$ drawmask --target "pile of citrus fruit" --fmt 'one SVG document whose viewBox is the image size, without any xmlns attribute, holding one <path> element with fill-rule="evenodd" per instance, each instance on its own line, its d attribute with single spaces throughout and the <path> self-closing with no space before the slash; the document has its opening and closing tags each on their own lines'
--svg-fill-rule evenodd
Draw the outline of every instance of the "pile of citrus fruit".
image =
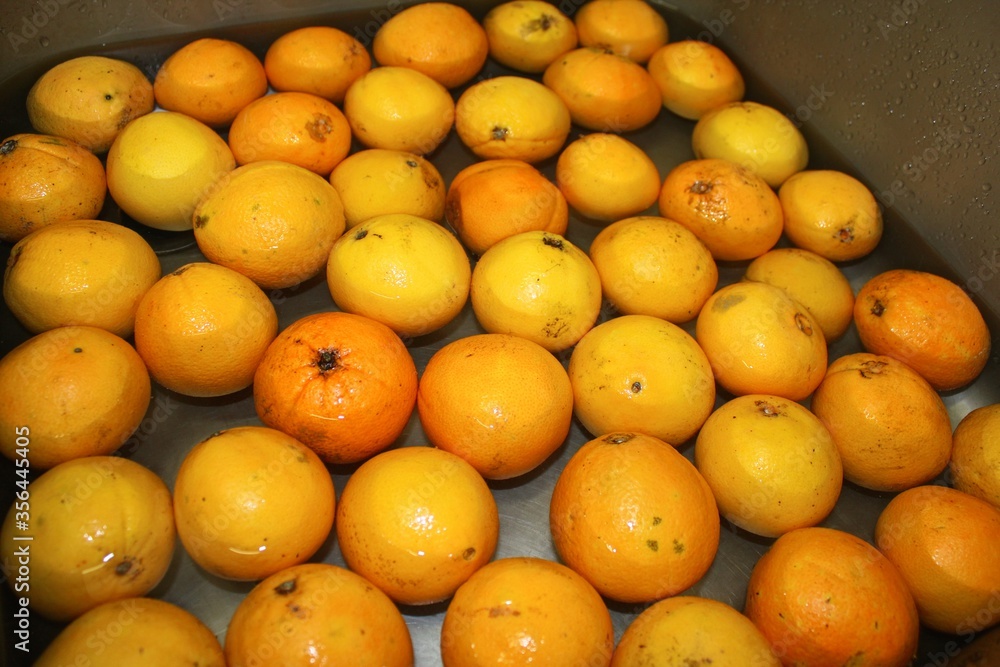
<svg viewBox="0 0 1000 667">
<path fill-rule="evenodd" d="M 30 535 L 30 592 L 7 576 L 22 606 L 59 629 L 35 664 L 412 665 L 418 658 L 412 631 L 436 617 L 437 648 L 419 658 L 448 665 L 908 665 L 927 630 L 965 643 L 1000 620 L 1000 405 L 951 401 L 990 373 L 991 332 L 971 295 L 941 274 L 867 262 L 883 236 L 883 214 L 869 188 L 844 171 L 809 168 L 809 149 L 798 125 L 776 108 L 749 99 L 738 65 L 712 43 L 671 37 L 665 17 L 643 0 L 589 0 L 570 15 L 541 0 L 515 0 L 476 16 L 457 4 L 436 1 L 396 9 L 368 45 L 333 25 L 307 25 L 278 36 L 260 53 L 223 36 L 180 43 L 148 72 L 117 56 L 79 56 L 45 70 L 26 96 L 29 128 L 0 142 L 0 236 L 9 255 L 2 290 L 11 325 L 0 367 L 0 451 L 12 464 L 15 498 L 0 531 L 0 560 L 8 574 L 25 564 L 19 548 Z M 841 500 L 847 489 L 877 507 L 877 521 L 848 528 Z M 656 126 L 690 144 L 668 162 L 650 130 Z M 715 589 L 720 567 L 745 573 L 732 590 Z M 756 561 L 734 561 L 734 540 L 756 549 Z M 179 596 L 178 567 L 198 584 Z"/>
</svg>

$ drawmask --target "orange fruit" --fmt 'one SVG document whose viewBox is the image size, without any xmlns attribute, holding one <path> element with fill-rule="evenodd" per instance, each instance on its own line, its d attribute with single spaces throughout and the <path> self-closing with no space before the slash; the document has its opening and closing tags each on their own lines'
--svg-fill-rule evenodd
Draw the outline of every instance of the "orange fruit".
<svg viewBox="0 0 1000 667">
<path fill-rule="evenodd" d="M 781 288 L 805 308 L 817 321 L 828 343 L 840 338 L 852 324 L 855 298 L 852 286 L 840 268 L 825 258 L 810 251 L 798 248 L 775 248 L 752 260 L 747 266 L 742 279 L 767 283 Z"/>
<path fill-rule="evenodd" d="M 196 563 L 211 574 L 227 579 L 246 581 L 263 579 L 281 570 L 310 559 L 325 542 L 333 526 L 335 507 L 334 485 L 328 470 L 316 454 L 297 440 L 277 430 L 258 426 L 243 426 L 216 432 L 194 446 L 183 456 L 174 484 L 174 513 L 178 535 L 186 551 Z"/>
<path fill-rule="evenodd" d="M 536 557 L 509 557 L 489 563 L 475 573 L 458 590 L 446 610 L 441 630 L 441 654 L 444 667 L 477 667 L 497 664 L 500 657 L 509 665 L 546 664 L 584 665 L 602 667 L 609 666 L 614 645 L 614 632 L 609 612 L 600 596 L 586 580 L 562 564 Z"/>
<path fill-rule="evenodd" d="M 226 141 L 208 126 L 184 114 L 175 112 L 157 112 L 137 119 L 124 128 L 112 145 L 107 157 L 107 174 L 108 188 L 113 200 L 125 214 L 145 226 L 170 231 L 189 231 L 192 227 L 192 214 L 197 203 L 219 179 L 236 167 L 235 159 Z"/>
<path fill-rule="evenodd" d="M 328 176 L 334 167 L 347 156 L 351 147 L 351 130 L 345 116 L 333 102 L 313 94 L 289 91 L 263 96 L 243 107 L 233 120 L 228 133 L 228 143 L 238 164 L 267 160 L 279 160 L 300 166 L 323 176 Z"/>
<path fill-rule="evenodd" d="M 107 188 L 104 167 L 100 159 L 87 149 L 73 141 L 54 136 L 22 133 L 13 135 L 0 143 L 0 241 L 14 243 L 39 227 L 71 220 L 96 218 L 103 207 Z"/>
<path fill-rule="evenodd" d="M 308 93 L 322 97 L 338 104 L 342 102 L 347 89 L 356 78 L 371 68 L 371 57 L 364 45 L 353 36 L 335 27 L 322 25 L 311 25 L 289 31 L 281 35 L 267 48 L 263 63 L 268 82 L 276 92 L 295 91 Z"/>
<path fill-rule="evenodd" d="M 39 667 L 56 667 L 72 664 L 91 664 L 124 665 L 128 664 L 161 665 L 193 664 L 202 667 L 226 667 L 223 649 L 215 635 L 196 615 L 174 603 L 148 597 L 131 597 L 99 605 L 78 617 L 61 630 L 33 664 Z"/>
<path fill-rule="evenodd" d="M 455 88 L 471 80 L 482 69 L 488 54 L 488 39 L 482 26 L 464 7 L 448 2 L 427 2 L 399 10 L 380 26 L 372 43 L 372 52 L 376 61 L 383 66 L 404 66 L 420 71 L 447 88 Z"/>
<path fill-rule="evenodd" d="M 742 100 L 745 93 L 745 82 L 740 71 L 724 51 L 710 42 L 694 39 L 685 39 L 666 44 L 654 51 L 645 65 L 657 84 L 661 94 L 663 105 L 667 110 L 685 119 L 697 120 L 706 113 L 721 105 Z"/>
<path fill-rule="evenodd" d="M 659 89 L 649 72 L 641 65 L 628 58 L 598 47 L 581 47 L 566 53 L 554 61 L 544 70 L 542 81 L 562 98 L 569 110 L 574 123 L 586 129 L 599 132 L 618 133 L 636 130 L 649 125 L 658 115 L 662 105 Z"/>
<path fill-rule="evenodd" d="M 717 260 L 728 261 L 748 260 L 760 256 L 775 246 L 781 236 L 783 227 L 782 210 L 777 196 L 764 180 L 751 171 L 731 161 L 719 159 L 695 159 L 678 164 L 667 173 L 658 197 L 659 214 L 685 225 L 703 241 Z"/>
<path fill-rule="evenodd" d="M 315 450 L 326 463 L 355 463 L 389 447 L 403 431 L 415 407 L 418 379 L 414 361 L 402 341 L 389 327 L 364 316 L 340 312 L 322 312 L 302 317 L 283 329 L 268 348 L 256 371 L 253 386 L 255 409 L 263 424 L 287 433 Z"/>
<path fill-rule="evenodd" d="M 908 665 L 916 653 L 919 631 L 919 621 L 915 604 L 903 578 L 893 564 L 872 545 L 851 533 L 824 527 L 807 527 L 794 530 L 779 537 L 753 567 L 747 589 L 745 613 L 770 641 L 775 652 L 785 665 L 808 665 L 812 667 L 855 665 Z"/>
<path fill-rule="evenodd" d="M 734 398 L 715 410 L 699 431 L 694 452 L 694 462 L 711 487 L 723 517 L 739 527 L 764 537 L 775 537 L 794 529 L 818 524 L 832 512 L 841 492 L 843 477 L 843 469 L 837 446 L 822 421 L 800 404 L 777 396 L 754 394 Z"/>
<path fill-rule="evenodd" d="M 15 539 L 30 534 L 30 608 L 34 612 L 54 622 L 66 622 L 103 603 L 148 594 L 166 574 L 174 553 L 175 531 L 170 491 L 162 479 L 148 468 L 127 458 L 108 456 L 87 456 L 60 463 L 32 480 L 25 491 L 30 500 L 29 516 L 13 502 L 0 531 L 0 562 L 6 572 L 17 572 L 21 542 Z M 15 591 L 15 577 L 9 577 L 8 583 Z"/>
<path fill-rule="evenodd" d="M 388 214 L 370 218 L 339 238 L 332 248 L 326 267 L 327 284 L 331 295 L 340 310 L 367 316 L 388 326 L 400 336 L 408 338 L 425 335 L 443 328 L 458 316 L 468 300 L 472 269 L 464 248 L 451 232 L 436 222 L 407 214 Z"/>
<path fill-rule="evenodd" d="M 803 170 L 788 178 L 777 190 L 783 213 L 786 236 L 795 246 L 810 250 L 832 261 L 849 261 L 866 256 L 877 247 L 883 232 L 882 211 L 872 191 L 851 175 L 835 170 Z"/>
<path fill-rule="evenodd" d="M 478 157 L 484 159 L 511 158 L 533 163 L 541 162 L 559 152 L 569 135 L 571 123 L 570 113 L 562 99 L 549 88 L 535 80 L 520 76 L 497 76 L 471 84 L 456 101 L 455 129 L 461 141 Z"/>
<path fill-rule="evenodd" d="M 957 489 L 987 501 L 1000 508 L 1000 402 L 976 408 L 966 414 L 960 421 L 953 432 L 953 445 L 949 469 L 952 485 Z"/>
<path fill-rule="evenodd" d="M 705 575 L 715 558 L 720 538 L 720 517 L 710 487 L 692 463 L 672 446 L 652 436 L 629 432 L 608 433 L 583 444 L 571 457 L 557 478 L 550 502 L 550 527 L 556 549 L 562 561 L 589 581 L 605 597 L 628 603 L 650 602 L 678 594 L 694 585 Z"/>
<path fill-rule="evenodd" d="M 689 322 L 696 317 L 704 303 L 717 288 L 719 274 L 717 265 L 707 248 L 693 232 L 677 222 L 657 216 L 634 216 L 615 221 L 601 230 L 593 240 L 588 253 L 600 276 L 604 296 L 618 312 L 625 314 L 639 314 L 655 316 L 677 324 Z"/>
<path fill-rule="evenodd" d="M 573 403 L 576 416 L 592 437 L 616 431 L 634 430 L 660 439 L 679 447 L 695 435 L 714 408 L 716 393 L 714 378 L 708 358 L 692 336 L 675 324 L 650 315 L 622 315 L 600 323 L 585 334 L 572 350 L 568 367 L 573 393 Z"/>
<path fill-rule="evenodd" d="M 68 59 L 45 71 L 34 83 L 28 93 L 26 102 L 29 121 L 36 133 L 59 136 L 75 142 L 97 154 L 106 152 L 118 134 L 130 121 L 153 111 L 155 103 L 153 86 L 139 67 L 122 59 L 93 55 L 85 55 Z"/>
<path fill-rule="evenodd" d="M 860 352 L 845 355 L 833 361 L 812 397 L 811 408 L 831 433 L 841 455 L 846 479 L 866 488 L 883 491 L 898 491 L 931 481 L 948 466 L 952 445 L 952 430 L 946 406 L 936 391 L 911 368 L 893 358 Z"/>
<path fill-rule="evenodd" d="M 142 422 L 150 402 L 150 378 L 142 359 L 128 342 L 102 329 L 86 326 L 68 326 L 53 329 L 29 338 L 0 358 L 0 452 L 14 462 L 26 455 L 32 468 L 44 469 L 74 458 L 112 453 L 125 443 Z"/>
<path fill-rule="evenodd" d="M 695 331 L 696 339 L 708 357 L 716 380 L 725 390 L 734 395 L 759 393 L 776 395 L 797 401 L 807 398 L 823 380 L 828 364 L 827 344 L 818 323 L 808 310 L 779 288 L 766 283 L 744 281 L 728 285 L 717 290 L 707 301 L 698 315 Z"/>
<path fill-rule="evenodd" d="M 159 67 L 153 82 L 153 90 L 157 104 L 164 109 L 183 113 L 210 126 L 219 128 L 228 126 L 244 106 L 266 94 L 268 85 L 265 69 L 259 58 L 245 46 L 232 40 L 207 37 L 191 41 L 169 55 Z"/>
<path fill-rule="evenodd" d="M 194 262 L 182 266 L 160 279 L 143 297 L 136 314 L 135 345 L 154 380 L 165 388 L 188 396 L 205 397 L 226 395 L 242 390 L 251 385 L 256 367 L 278 330 L 276 310 L 267 295 L 248 278 L 226 267 L 206 262 Z"/>
<path fill-rule="evenodd" d="M 281 289 L 295 286 L 322 273 L 334 243 L 344 232 L 346 224 L 342 203 L 334 187 L 323 177 L 300 166 L 276 160 L 268 160 L 244 165 L 227 174 L 200 200 L 193 213 L 194 235 L 199 248 L 208 260 L 243 274 L 265 289 Z"/>
<path fill-rule="evenodd" d="M 475 317 L 486 332 L 520 335 L 541 345 L 552 352 L 560 352 L 576 344 L 598 319 L 602 302 L 599 276 L 587 254 L 560 235 L 539 231 L 528 231 L 516 234 L 495 243 L 481 256 L 473 269 L 470 293 L 470 299 Z"/>
<path fill-rule="evenodd" d="M 159 260 L 151 246 L 136 232 L 122 225 L 98 220 L 76 220 L 39 228 L 16 243 L 11 250 L 4 275 L 3 290 L 4 300 L 14 317 L 33 334 L 66 325 L 88 325 L 105 329 L 121 337 L 131 337 L 140 299 L 162 275 Z"/>
<path fill-rule="evenodd" d="M 779 188 L 784 181 L 808 165 L 808 146 L 796 123 L 775 108 L 755 102 L 743 100 L 724 104 L 708 111 L 699 118 L 692 133 L 692 147 L 696 158 L 720 158 L 735 162 L 760 176 L 770 187 Z"/>
<path fill-rule="evenodd" d="M 464 245 L 475 255 L 481 255 L 490 247 L 502 239 L 527 231 L 539 231 L 564 235 L 568 226 L 568 206 L 564 196 L 557 186 L 537 169 L 523 160 L 507 159 L 493 159 L 474 162 L 458 172 L 449 185 L 445 200 L 445 217 Z"/>
<path fill-rule="evenodd" d="M 278 660 L 286 667 L 316 665 L 318 660 L 328 664 L 349 664 L 361 667 L 413 667 L 413 648 L 410 634 L 402 614 L 387 596 L 365 579 L 342 567 L 325 563 L 308 563 L 289 567 L 261 581 L 240 601 L 229 622 L 225 640 L 225 654 L 227 667 L 253 667 Z"/>
<path fill-rule="evenodd" d="M 669 32 L 667 22 L 660 13 L 644 0 L 590 0 L 581 6 L 574 16 L 580 46 L 602 48 L 629 58 L 640 64 L 646 63 L 654 52 L 668 42 Z"/>
<path fill-rule="evenodd" d="M 381 149 L 363 149 L 349 155 L 335 166 L 328 179 L 340 195 L 348 230 L 377 215 L 403 213 L 441 222 L 443 218 L 446 194 L 445 182 L 436 166 L 424 157 L 411 152 Z"/>
<path fill-rule="evenodd" d="M 410 152 L 422 155 L 430 154 L 449 136 L 455 120 L 455 103 L 448 89 L 430 77 L 415 69 L 401 66 L 381 66 L 373 69 L 358 77 L 346 91 L 343 110 L 356 140 L 366 147 Z"/>
<path fill-rule="evenodd" d="M 970 383 L 980 375 L 990 357 L 991 334 L 977 306 L 959 285 L 941 276 L 929 272 L 901 269 L 889 269 L 870 278 L 858 291 L 854 311 L 854 319 L 862 345 L 871 353 L 895 357 L 904 362 L 925 378 L 936 390 L 945 391 L 957 389 Z"/>
<path fill-rule="evenodd" d="M 483 16 L 482 24 L 487 36 L 490 56 L 499 63 L 518 71 L 528 73 L 540 73 L 557 58 L 578 46 L 576 25 L 558 7 L 542 0 L 512 0 L 495 6 Z"/>
<path fill-rule="evenodd" d="M 431 355 L 419 380 L 417 408 L 422 428 L 430 444 L 462 457 L 487 479 L 505 479 L 522 475 L 538 467 L 563 444 L 569 434 L 573 413 L 573 393 L 566 370 L 550 352 L 536 343 L 521 337 L 503 334 L 474 334 L 451 341 Z"/>
<path fill-rule="evenodd" d="M 952 488 L 933 485 L 923 485 L 906 490 L 893 497 L 879 515 L 875 528 L 875 545 L 899 570 L 913 595 L 921 621 L 927 627 L 942 632 L 962 635 L 979 632 L 1000 623 L 1000 610 L 996 603 L 1000 582 L 1000 552 L 996 548 L 1000 535 L 1000 509 L 978 498 Z"/>
<path fill-rule="evenodd" d="M 661 183 L 659 171 L 654 162 L 642 148 L 618 135 L 607 133 L 591 133 L 580 137 L 572 142 L 560 153 L 556 166 L 556 182 L 571 208 L 586 218 L 608 222 L 639 214 L 657 202 Z"/>
<path fill-rule="evenodd" d="M 440 449 L 418 446 L 393 449 L 378 454 L 363 463 L 348 478 L 340 498 L 336 520 L 337 539 L 348 567 L 373 583 L 398 604 L 422 605 L 445 600 L 477 570 L 491 560 L 497 543 L 499 526 L 498 510 L 491 491 L 477 471 L 461 457 Z"/>
<path fill-rule="evenodd" d="M 628 667 L 634 665 L 658 665 L 741 664 L 759 667 L 780 667 L 781 662 L 774 654 L 768 641 L 757 627 L 744 615 L 728 604 L 713 599 L 691 595 L 681 595 L 662 600 L 646 608 L 627 626 L 618 643 L 611 663 L 612 667 Z"/>
</svg>

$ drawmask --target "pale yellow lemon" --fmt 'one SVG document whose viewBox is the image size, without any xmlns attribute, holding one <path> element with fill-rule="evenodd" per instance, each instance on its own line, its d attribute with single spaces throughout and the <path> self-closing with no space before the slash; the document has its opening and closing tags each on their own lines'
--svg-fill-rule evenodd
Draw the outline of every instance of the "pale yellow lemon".
<svg viewBox="0 0 1000 667">
<path fill-rule="evenodd" d="M 12 314 L 31 332 L 37 333 L 65 325 L 89 325 L 99 327 L 126 338 L 132 334 L 136 311 L 141 298 L 161 276 L 160 262 L 152 247 L 135 231 L 119 224 L 98 220 L 77 220 L 43 227 L 25 237 L 12 247 L 4 276 L 3 297 Z"/>
<path fill-rule="evenodd" d="M 432 152 L 447 137 L 453 126 L 455 117 L 455 103 L 448 89 L 430 77 L 414 69 L 400 66 L 381 66 L 373 69 L 358 77 L 346 91 L 343 110 L 357 140 L 366 147 L 406 151 L 424 155 Z"/>
<path fill-rule="evenodd" d="M 843 470 L 838 449 L 825 425 L 804 406 L 788 399 L 766 394 L 749 394 L 732 399 L 713 412 L 699 431 L 694 450 L 695 464 L 712 488 L 722 516 L 737 526 L 764 537 L 775 537 L 796 528 L 818 524 L 832 512 L 842 490 Z"/>
<path fill-rule="evenodd" d="M 700 117 L 692 133 L 692 147 L 696 158 L 724 158 L 740 164 L 756 173 L 772 187 L 777 188 L 792 175 L 806 168 L 809 157 L 808 146 L 796 122 L 773 107 L 752 101 L 739 101 L 718 106 Z"/>
<path fill-rule="evenodd" d="M 63 61 L 43 73 L 28 92 L 26 103 L 29 121 L 36 132 L 58 136 L 72 140 L 98 154 L 106 152 L 118 134 L 130 121 L 153 111 L 155 102 L 152 83 L 136 65 L 121 59 L 92 55 L 85 55 Z"/>
<path fill-rule="evenodd" d="M 591 0 L 581 6 L 574 17 L 581 46 L 602 48 L 626 57 L 640 64 L 647 62 L 651 55 L 668 41 L 669 29 L 665 18 L 649 3 L 644 0 Z"/>
<path fill-rule="evenodd" d="M 158 229 L 173 231 L 191 230 L 192 226 L 192 212 L 199 201 L 218 179 L 236 167 L 235 159 L 225 140 L 207 125 L 178 112 L 157 112 L 143 116 L 125 127 L 111 146 L 107 158 L 107 178 L 109 193 L 125 214 L 144 225 Z"/>
<path fill-rule="evenodd" d="M 404 213 L 436 221 L 443 219 L 446 193 L 446 185 L 440 172 L 434 164 L 422 156 L 404 151 L 371 148 L 354 152 L 334 167 L 329 179 L 340 196 L 343 206 L 347 230 L 379 214 Z"/>
<path fill-rule="evenodd" d="M 574 22 L 556 6 L 542 0 L 512 0 L 493 7 L 483 18 L 483 26 L 487 34 L 490 56 L 498 62 L 518 71 L 529 73 L 539 73 L 560 56 L 577 47 L 578 43 L 577 31 Z"/>
<path fill-rule="evenodd" d="M 30 511 L 27 530 L 21 526 L 20 510 L 13 502 L 0 531 L 0 562 L 7 571 L 17 571 L 19 557 L 16 552 L 23 543 L 14 537 L 30 535 L 30 607 L 32 612 L 55 622 L 66 622 L 103 603 L 150 593 L 166 574 L 174 555 L 176 536 L 170 491 L 165 482 L 152 470 L 130 459 L 112 456 L 87 456 L 64 462 L 44 472 L 28 485 Z M 15 578 L 7 580 L 13 590 Z"/>
<path fill-rule="evenodd" d="M 780 667 L 781 663 L 768 640 L 752 621 L 729 604 L 710 598 L 693 595 L 678 595 L 655 603 L 642 611 L 626 628 L 620 639 L 611 663 L 611 667 L 632 667 L 638 665 L 683 666 L 701 664 L 738 664 L 756 667 Z"/>
<path fill-rule="evenodd" d="M 755 259 L 747 267 L 743 279 L 767 283 L 781 288 L 808 310 L 818 322 L 827 341 L 831 342 L 841 337 L 852 323 L 855 297 L 849 281 L 839 267 L 821 256 L 807 250 L 796 248 L 775 248 Z"/>
<path fill-rule="evenodd" d="M 682 445 L 695 435 L 714 408 L 716 393 L 715 381 L 708 358 L 693 337 L 675 324 L 650 315 L 622 315 L 599 324 L 586 333 L 573 349 L 568 367 L 574 400 L 574 413 L 593 438 L 613 431 L 638 431 L 658 438 L 675 446 Z"/>
<path fill-rule="evenodd" d="M 553 352 L 565 350 L 575 344 L 595 323 L 600 313 L 601 301 L 600 277 L 586 253 L 560 235 L 541 231 L 517 233 L 494 244 L 480 257 L 472 273 L 470 297 L 474 313 L 481 326 L 488 332 L 521 335 Z"/>
<path fill-rule="evenodd" d="M 477 82 L 466 89 L 456 102 L 455 129 L 460 139 L 477 156 L 484 159 L 506 158 L 519 159 L 529 163 L 537 163 L 558 153 L 569 135 L 571 122 L 569 111 L 562 99 L 549 88 L 532 79 L 519 76 L 497 76 Z"/>
<path fill-rule="evenodd" d="M 853 176 L 837 170 L 804 170 L 788 178 L 777 191 L 784 217 L 784 233 L 794 245 L 814 252 L 832 261 L 849 261 L 866 256 L 876 248 L 883 234 L 883 218 L 881 209 L 871 190 Z"/>
<path fill-rule="evenodd" d="M 620 313 L 652 315 L 679 324 L 692 320 L 717 287 L 719 275 L 718 266 L 708 249 L 692 231 L 677 222 L 658 216 L 634 216 L 615 221 L 600 231 L 591 243 L 589 255 L 600 275 L 604 296 Z"/>
<path fill-rule="evenodd" d="M 408 214 L 387 214 L 368 219 L 339 238 L 332 248 L 326 267 L 327 284 L 334 301 L 341 310 L 367 316 L 388 326 L 402 337 L 420 336 L 441 328 L 454 319 L 465 305 L 469 293 L 472 269 L 464 248 L 454 234 L 436 222 Z"/>
<path fill-rule="evenodd" d="M 606 133 L 591 133 L 574 140 L 560 153 L 556 167 L 556 182 L 571 208 L 587 218 L 604 221 L 611 221 L 639 214 L 653 205 L 658 200 L 661 184 L 659 171 L 655 163 L 640 146 L 616 134 Z"/>
</svg>

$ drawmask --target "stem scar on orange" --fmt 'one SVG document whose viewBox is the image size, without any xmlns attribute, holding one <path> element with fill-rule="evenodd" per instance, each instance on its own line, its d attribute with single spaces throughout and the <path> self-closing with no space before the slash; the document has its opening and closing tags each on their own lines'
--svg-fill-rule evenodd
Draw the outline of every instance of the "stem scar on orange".
<svg viewBox="0 0 1000 667">
<path fill-rule="evenodd" d="M 415 407 L 418 381 L 415 364 L 402 340 L 387 326 L 365 316 L 335 311 L 308 315 L 294 322 L 281 332 L 269 347 L 256 371 L 253 388 L 256 413 L 264 424 L 293 436 L 314 450 L 327 463 L 355 463 L 386 449 L 401 435 Z"/>
</svg>

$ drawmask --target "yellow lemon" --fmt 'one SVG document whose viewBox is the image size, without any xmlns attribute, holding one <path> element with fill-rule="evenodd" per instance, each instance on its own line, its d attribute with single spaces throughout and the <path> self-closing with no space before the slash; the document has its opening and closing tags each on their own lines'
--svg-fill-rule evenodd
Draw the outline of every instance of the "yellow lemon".
<svg viewBox="0 0 1000 667">
<path fill-rule="evenodd" d="M 574 348 L 569 363 L 568 370 L 573 390 L 575 415 L 593 437 L 616 431 L 638 431 L 678 446 L 688 441 L 698 430 L 714 408 L 716 395 L 715 382 L 708 358 L 693 337 L 676 325 L 656 317 L 645 315 L 623 315 L 597 325 L 584 335 Z"/>
<path fill-rule="evenodd" d="M 404 151 L 372 148 L 360 150 L 350 155 L 334 167 L 329 179 L 340 196 L 343 205 L 347 230 L 363 222 L 380 214 L 404 213 L 440 222 L 444 215 L 446 185 L 439 171 L 433 163 L 420 155 Z"/>
<path fill-rule="evenodd" d="M 0 531 L 0 562 L 6 571 L 17 571 L 17 536 L 31 535 L 30 586 L 31 610 L 53 621 L 68 621 L 105 602 L 144 595 L 152 591 L 166 573 L 174 555 L 176 535 L 170 490 L 161 478 L 150 469 L 129 459 L 112 456 L 86 456 L 64 462 L 46 471 L 29 484 L 30 508 L 29 527 L 26 531 L 19 522 L 17 505 L 12 504 Z M 16 580 L 11 578 L 7 580 L 13 589 Z"/>
<path fill-rule="evenodd" d="M 656 216 L 635 216 L 616 221 L 600 231 L 591 244 L 589 254 L 600 275 L 604 297 L 621 313 L 651 315 L 679 324 L 692 320 L 717 287 L 719 274 L 717 265 L 709 250 L 693 232 L 676 221 Z"/>
<path fill-rule="evenodd" d="M 577 30 L 574 22 L 553 4 L 539 0 L 510 0 L 492 8 L 483 19 L 483 26 L 487 34 L 490 56 L 499 63 L 518 71 L 529 73 L 540 73 L 557 58 L 578 46 Z"/>
<path fill-rule="evenodd" d="M 754 393 L 776 394 L 793 400 L 802 400 L 810 395 L 822 381 L 827 368 L 828 354 L 826 342 L 818 323 L 808 311 L 780 288 L 764 283 L 744 281 L 728 285 L 717 290 L 707 301 L 696 320 L 695 337 L 708 356 L 718 383 L 731 394 L 740 395 Z"/>
<path fill-rule="evenodd" d="M 534 80 L 519 76 L 497 76 L 474 84 L 465 90 L 456 103 L 455 129 L 462 142 L 479 157 L 485 159 L 508 158 L 522 160 L 529 163 L 537 163 L 558 153 L 569 135 L 571 123 L 569 110 L 561 98 L 549 88 Z"/>
<path fill-rule="evenodd" d="M 13 315 L 31 332 L 37 333 L 65 325 L 89 325 L 105 329 L 123 338 L 129 337 L 133 331 L 135 316 L 141 298 L 161 276 L 161 266 L 154 250 L 138 233 L 122 225 L 98 220 L 78 220 L 42 227 L 23 238 L 12 248 L 4 276 L 3 297 Z"/>
<path fill-rule="evenodd" d="M 158 229 L 176 231 L 189 230 L 192 226 L 192 213 L 197 203 L 219 178 L 236 167 L 235 159 L 225 140 L 208 126 L 186 115 L 175 112 L 158 112 L 145 115 L 126 126 L 112 144 L 107 157 L 107 176 L 108 188 L 112 198 L 128 216 L 145 225 Z"/>
<path fill-rule="evenodd" d="M 420 336 L 439 329 L 453 320 L 466 304 L 470 288 L 471 266 L 464 248 L 456 237 L 438 223 L 408 214 L 387 214 L 367 220 L 339 238 L 333 247 L 327 264 L 327 283 L 334 301 L 341 310 L 366 316 L 387 325 L 402 337 Z"/>
<path fill-rule="evenodd" d="M 977 408 L 966 414 L 955 428 L 953 436 L 953 446 L 950 465 L 953 486 L 957 489 L 985 500 L 1000 508 L 1000 402 Z"/>
<path fill-rule="evenodd" d="M 743 279 L 767 283 L 781 288 L 809 311 L 818 322 L 827 342 L 832 342 L 844 334 L 852 322 L 855 298 L 853 290 L 846 276 L 835 264 L 813 252 L 797 248 L 775 248 L 755 259 L 747 267 Z"/>
<path fill-rule="evenodd" d="M 27 110 L 30 123 L 37 132 L 67 138 L 98 154 L 106 152 L 118 134 L 130 121 L 153 111 L 155 102 L 152 84 L 138 67 L 127 61 L 102 56 L 86 55 L 67 60 L 49 69 L 34 83 L 27 96 Z"/>
<path fill-rule="evenodd" d="M 447 88 L 427 75 L 411 68 L 399 66 L 381 66 L 373 69 L 358 77 L 346 91 L 343 110 L 357 140 L 367 147 L 406 151 L 424 155 L 432 152 L 447 137 L 453 126 L 455 118 L 455 102 Z"/>
<path fill-rule="evenodd" d="M 691 595 L 678 595 L 655 603 L 645 609 L 631 622 L 622 635 L 613 657 L 611 667 L 629 667 L 642 664 L 657 665 L 739 664 L 757 667 L 780 667 L 781 662 L 773 652 L 769 641 L 750 619 L 728 604 L 713 599 Z"/>
<path fill-rule="evenodd" d="M 669 43 L 654 51 L 647 64 L 647 68 L 659 87 L 665 108 L 683 118 L 696 120 L 709 111 L 724 104 L 741 101 L 745 93 L 745 83 L 741 72 L 727 55 L 719 47 L 702 40 L 689 39 Z"/>
<path fill-rule="evenodd" d="M 639 214 L 657 202 L 661 186 L 660 175 L 655 163 L 642 148 L 617 134 L 605 133 L 592 133 L 578 138 L 567 146 L 559 156 L 556 167 L 556 183 L 564 195 L 570 207 L 582 215 L 596 220 L 611 221 Z"/>
<path fill-rule="evenodd" d="M 838 500 L 843 481 L 843 469 L 838 449 L 824 423 L 799 403 L 773 395 L 750 394 L 735 398 L 714 411 L 701 428 L 696 441 L 694 453 L 695 464 L 712 488 L 722 516 L 736 525 L 758 535 L 775 537 L 796 528 L 815 525 L 827 517 Z"/>
<path fill-rule="evenodd" d="M 787 179 L 777 191 L 784 218 L 784 233 L 794 245 L 814 252 L 832 261 L 848 261 L 860 258 L 872 252 L 880 241 L 883 231 L 883 219 L 881 210 L 873 194 L 865 185 L 849 174 L 834 170 L 804 170 Z"/>
<path fill-rule="evenodd" d="M 540 231 L 527 231 L 508 237 L 492 245 L 480 258 L 473 271 L 470 294 L 474 315 L 487 332 L 520 335 L 541 345 L 552 352 L 562 351 L 574 345 L 594 324 L 599 316 L 602 298 L 599 274 L 587 255 L 561 235 Z"/>
<path fill-rule="evenodd" d="M 696 158 L 722 158 L 738 163 L 756 173 L 772 187 L 777 188 L 792 175 L 804 169 L 808 162 L 808 149 L 805 139 L 794 122 L 775 108 L 752 101 L 739 101 L 717 107 L 701 116 L 692 132 L 692 147 Z"/>
</svg>

